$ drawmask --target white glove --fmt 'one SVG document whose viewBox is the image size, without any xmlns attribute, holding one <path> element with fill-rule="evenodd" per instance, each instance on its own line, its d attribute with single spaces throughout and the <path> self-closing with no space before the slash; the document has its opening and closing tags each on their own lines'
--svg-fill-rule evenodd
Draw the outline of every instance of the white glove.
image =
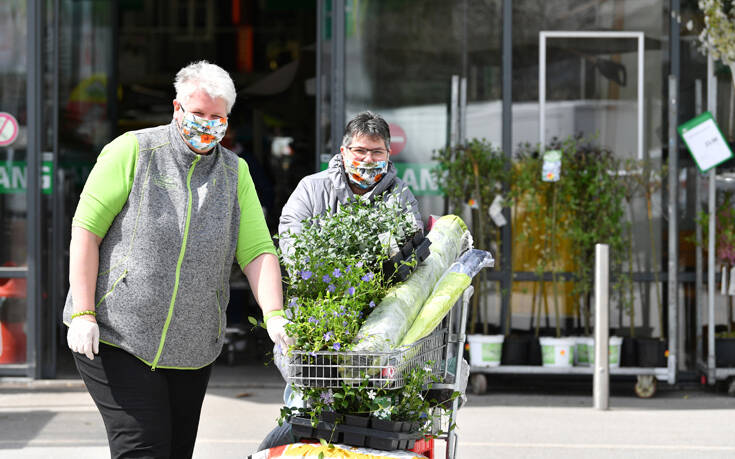
<svg viewBox="0 0 735 459">
<path fill-rule="evenodd" d="M 74 352 L 85 354 L 90 360 L 94 360 L 94 354 L 99 354 L 99 329 L 98 324 L 82 317 L 75 317 L 71 322 L 67 335 L 67 339 L 68 347 Z"/>
<path fill-rule="evenodd" d="M 267 320 L 266 326 L 271 341 L 272 340 L 276 346 L 280 348 L 283 353 L 285 353 L 289 345 L 294 344 L 294 339 L 288 336 L 284 327 L 289 321 L 282 316 L 276 315 Z"/>
</svg>

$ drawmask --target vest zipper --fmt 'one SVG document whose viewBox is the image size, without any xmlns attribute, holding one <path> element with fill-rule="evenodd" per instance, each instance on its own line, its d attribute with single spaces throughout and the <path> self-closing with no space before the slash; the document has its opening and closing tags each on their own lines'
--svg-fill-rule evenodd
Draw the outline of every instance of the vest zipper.
<svg viewBox="0 0 735 459">
<path fill-rule="evenodd" d="M 186 250 L 186 246 L 188 238 L 189 227 L 191 218 L 192 203 L 191 180 L 195 166 L 202 157 L 198 155 L 190 167 L 187 176 L 187 211 L 183 238 L 177 263 L 175 274 L 175 280 L 174 287 L 170 303 L 167 317 L 165 322 L 158 349 L 151 366 L 151 370 L 155 371 L 162 352 L 169 326 L 172 319 L 174 307 L 178 290 L 181 268 Z"/>
<path fill-rule="evenodd" d="M 218 342 L 221 336 L 221 326 L 222 322 L 221 317 L 222 313 L 219 295 L 219 294 L 218 290 L 216 293 L 216 297 L 218 310 L 218 331 L 217 340 Z"/>
</svg>

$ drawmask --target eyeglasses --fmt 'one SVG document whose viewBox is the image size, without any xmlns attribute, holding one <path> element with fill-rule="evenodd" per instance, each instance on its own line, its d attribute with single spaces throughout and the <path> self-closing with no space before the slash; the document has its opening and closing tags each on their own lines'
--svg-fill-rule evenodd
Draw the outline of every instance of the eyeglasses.
<svg viewBox="0 0 735 459">
<path fill-rule="evenodd" d="M 388 151 L 384 149 L 367 149 L 360 147 L 353 147 L 347 146 L 346 148 L 354 155 L 357 160 L 362 160 L 370 154 L 373 158 L 382 158 L 387 157 Z"/>
</svg>

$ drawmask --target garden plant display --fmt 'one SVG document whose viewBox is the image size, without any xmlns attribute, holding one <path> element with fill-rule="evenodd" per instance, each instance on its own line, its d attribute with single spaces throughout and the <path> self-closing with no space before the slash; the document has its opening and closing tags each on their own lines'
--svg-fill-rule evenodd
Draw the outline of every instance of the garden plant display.
<svg viewBox="0 0 735 459">
<path fill-rule="evenodd" d="M 341 207 L 338 212 L 307 221 L 300 233 L 278 235 L 290 239 L 289 255 L 279 254 L 289 274 L 286 283 L 286 315 L 291 322 L 285 327 L 296 343 L 289 352 L 297 352 L 315 360 L 326 352 L 343 353 L 355 350 L 358 332 L 388 293 L 398 290 L 414 278 L 422 279 L 421 271 L 433 258 L 445 261 L 433 277 L 419 287 L 428 295 L 437 279 L 459 254 L 462 247 L 468 247 L 471 239 L 463 222 L 456 216 L 443 216 L 427 236 L 432 242 L 430 256 L 406 282 L 390 287 L 391 279 L 385 276 L 381 268 L 394 251 L 418 231 L 409 212 L 402 210 L 394 196 L 372 201 L 358 198 Z M 431 385 L 439 377 L 431 371 L 433 362 L 428 362 L 422 367 L 414 368 L 405 374 L 403 388 L 389 389 L 374 382 L 366 374 L 360 383 L 342 383 L 341 387 L 297 387 L 310 407 L 306 410 L 283 407 L 279 423 L 293 416 L 308 416 L 315 427 L 323 414 L 331 412 L 397 421 L 416 422 L 417 429 L 430 429 L 429 419 L 445 400 L 435 400 L 428 396 Z M 402 335 L 390 340 L 395 345 L 400 342 Z M 460 394 L 448 394 L 450 401 Z M 404 329 L 412 325 L 412 317 Z M 418 313 L 422 300 L 415 309 Z"/>
</svg>

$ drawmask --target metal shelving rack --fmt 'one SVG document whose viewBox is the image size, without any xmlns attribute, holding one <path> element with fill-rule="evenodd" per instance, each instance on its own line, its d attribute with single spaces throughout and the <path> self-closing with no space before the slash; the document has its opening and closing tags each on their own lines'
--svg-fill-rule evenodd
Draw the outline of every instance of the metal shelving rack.
<svg viewBox="0 0 735 459">
<path fill-rule="evenodd" d="M 715 304 L 715 237 L 714 232 L 710 231 L 708 240 L 707 281 L 708 302 L 707 306 L 708 322 L 708 334 L 707 338 L 708 348 L 706 359 L 702 351 L 701 320 L 701 316 L 697 313 L 697 366 L 705 376 L 709 385 L 713 385 L 719 380 L 725 380 L 729 382 L 728 392 L 735 395 L 735 368 L 717 368 L 715 352 L 715 318 L 714 314 Z M 723 174 L 717 176 L 715 168 L 708 170 L 708 199 L 709 228 L 715 228 L 716 221 L 716 190 L 735 190 L 735 174 Z M 714 59 L 708 54 L 707 75 L 707 108 L 714 116 L 717 112 L 717 82 L 714 73 Z M 702 275 L 703 271 L 702 254 L 701 228 L 697 224 L 697 305 L 701 304 L 700 298 L 703 287 Z M 696 202 L 698 207 L 701 206 L 699 181 L 702 179 L 697 175 L 698 182 Z"/>
<path fill-rule="evenodd" d="M 668 318 L 669 353 L 666 367 L 632 367 L 610 368 L 610 375 L 638 376 L 635 388 L 637 394 L 642 397 L 650 397 L 654 395 L 657 381 L 665 381 L 672 385 L 676 382 L 678 323 L 678 307 L 677 294 L 678 280 L 676 274 L 678 267 L 675 262 L 677 248 L 675 244 L 669 243 L 669 265 L 668 288 L 669 293 Z M 637 154 L 639 158 L 643 158 L 644 141 L 643 122 L 644 84 L 644 66 L 645 36 L 643 32 L 549 31 L 540 31 L 539 36 L 539 128 L 540 145 L 545 145 L 545 115 L 544 111 L 546 88 L 546 38 L 581 38 L 636 39 L 637 43 L 638 75 L 638 121 Z M 506 366 L 494 367 L 470 367 L 473 392 L 482 394 L 487 386 L 485 374 L 575 375 L 593 375 L 594 367 L 580 367 Z M 669 151 L 676 151 L 677 79 L 670 75 L 669 80 Z M 677 214 L 675 198 L 670 200 L 669 210 L 669 241 L 678 241 Z M 670 165 L 669 196 L 676 196 L 678 171 L 676 155 L 670 155 Z"/>
</svg>

